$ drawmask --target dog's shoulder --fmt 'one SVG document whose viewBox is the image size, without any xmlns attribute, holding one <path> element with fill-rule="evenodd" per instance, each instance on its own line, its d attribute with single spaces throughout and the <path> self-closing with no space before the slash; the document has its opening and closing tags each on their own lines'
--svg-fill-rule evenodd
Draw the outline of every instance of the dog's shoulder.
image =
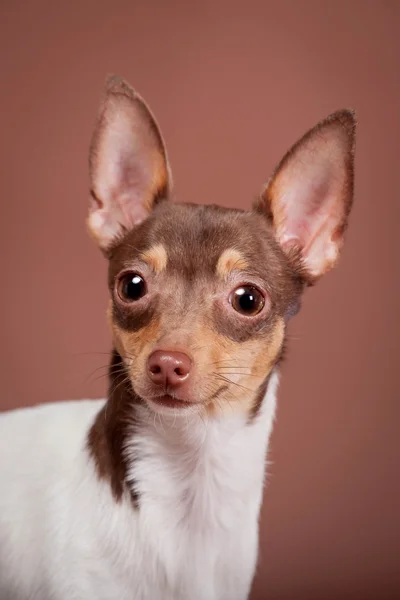
<svg viewBox="0 0 400 600">
<path fill-rule="evenodd" d="M 42 471 L 61 467 L 84 449 L 88 430 L 96 415 L 103 405 L 104 400 L 80 400 L 49 403 L 0 413 L 0 478 L 9 482 L 16 479 L 22 475 L 25 480 L 36 476 Z"/>
<path fill-rule="evenodd" d="M 74 429 L 91 421 L 104 404 L 105 400 L 73 400 L 47 403 L 0 412 L 0 443 L 8 437 L 13 436 L 15 444 L 27 442 L 39 434 L 45 438 L 54 437 L 58 439 L 62 436 L 72 434 L 68 427 L 74 426 Z"/>
</svg>

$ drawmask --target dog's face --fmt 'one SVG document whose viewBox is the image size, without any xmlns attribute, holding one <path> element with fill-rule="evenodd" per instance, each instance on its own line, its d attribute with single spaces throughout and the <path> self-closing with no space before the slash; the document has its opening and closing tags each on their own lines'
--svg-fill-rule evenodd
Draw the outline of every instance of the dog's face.
<svg viewBox="0 0 400 600">
<path fill-rule="evenodd" d="M 298 310 L 302 290 L 331 268 L 336 262 L 352 201 L 353 181 L 354 117 L 350 111 L 335 113 L 304 136 L 283 159 L 252 212 L 171 202 L 171 175 L 161 134 L 147 106 L 123 81 L 114 78 L 109 81 L 92 142 L 90 161 L 92 185 L 92 200 L 89 229 L 109 259 L 109 286 L 111 295 L 109 318 L 115 347 L 121 356 L 134 391 L 156 412 L 184 414 L 188 409 L 210 415 L 226 410 L 243 411 L 249 416 L 255 415 L 265 390 L 269 375 L 281 356 L 287 319 Z"/>
<path fill-rule="evenodd" d="M 302 286 L 300 278 L 289 265 L 282 251 L 272 237 L 267 221 L 257 215 L 214 207 L 180 205 L 164 202 L 155 208 L 150 217 L 125 236 L 112 252 L 110 260 L 109 282 L 111 294 L 110 320 L 116 347 L 127 363 L 134 390 L 157 410 L 168 408 L 165 397 L 162 404 L 151 402 L 156 396 L 168 394 L 187 403 L 183 406 L 207 406 L 207 411 L 223 409 L 226 404 L 231 410 L 235 408 L 250 410 L 258 389 L 278 359 L 283 344 L 286 316 L 295 309 Z M 174 364 L 179 370 L 179 359 L 187 355 L 190 365 L 183 365 L 183 379 L 169 382 L 151 375 L 149 361 L 158 351 L 167 355 L 177 360 Z M 173 401 L 173 409 L 181 404 Z"/>
</svg>

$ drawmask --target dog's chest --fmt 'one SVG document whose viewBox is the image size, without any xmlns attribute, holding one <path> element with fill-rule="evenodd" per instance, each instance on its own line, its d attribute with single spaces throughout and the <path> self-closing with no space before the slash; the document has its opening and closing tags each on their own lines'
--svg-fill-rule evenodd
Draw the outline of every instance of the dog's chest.
<svg viewBox="0 0 400 600">
<path fill-rule="evenodd" d="M 199 429 L 199 443 L 186 444 L 176 440 L 176 435 L 171 436 L 172 443 L 165 434 L 159 436 L 135 436 L 130 447 L 132 462 L 129 478 L 134 481 L 140 498 L 137 516 L 137 535 L 140 542 L 140 553 L 150 558 L 142 561 L 138 555 L 133 562 L 140 565 L 144 597 L 204 600 L 239 600 L 246 599 L 257 555 L 257 522 L 262 493 L 265 446 L 265 429 L 255 427 L 248 431 L 228 424 L 221 430 Z"/>
<path fill-rule="evenodd" d="M 133 521 L 121 513 L 121 519 L 114 518 L 110 524 L 101 523 L 91 541 L 89 563 L 81 565 L 81 583 L 75 587 L 80 590 L 84 597 L 95 597 L 99 599 L 116 598 L 131 600 L 240 600 L 247 599 L 257 555 L 257 521 L 259 502 L 256 498 L 245 506 L 240 507 L 238 502 L 221 508 L 219 500 L 204 499 L 205 505 L 200 508 L 199 499 L 192 499 L 177 511 L 172 510 L 171 504 L 140 509 Z M 204 519 L 200 513 L 207 514 Z"/>
<path fill-rule="evenodd" d="M 75 588 L 80 590 L 81 597 L 95 597 L 100 600 L 111 598 L 134 600 L 244 600 L 248 597 L 257 555 L 257 523 L 262 491 L 265 445 L 265 430 L 258 433 L 256 426 L 245 440 L 240 433 L 208 431 L 207 438 L 190 448 L 176 440 L 176 431 L 172 436 L 173 444 L 163 435 L 158 438 L 146 432 L 133 436 L 129 451 L 132 457 L 129 479 L 134 481 L 140 499 L 136 510 L 127 498 L 116 504 L 103 482 L 94 481 L 89 500 L 85 493 L 74 497 L 80 505 L 73 538 L 81 540 L 78 554 L 89 557 L 73 567 L 77 551 L 76 543 L 68 544 L 69 550 L 58 558 L 69 563 L 76 577 Z M 59 598 L 67 598 L 71 579 L 57 583 L 57 590 L 64 589 Z M 98 502 L 94 505 L 90 498 L 95 496 Z M 71 529 L 66 534 L 71 539 Z"/>
</svg>

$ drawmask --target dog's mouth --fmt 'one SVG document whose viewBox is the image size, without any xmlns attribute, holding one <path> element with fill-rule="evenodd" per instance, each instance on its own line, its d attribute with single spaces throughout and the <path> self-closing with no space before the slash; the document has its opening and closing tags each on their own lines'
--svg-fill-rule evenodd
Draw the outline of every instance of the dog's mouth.
<svg viewBox="0 0 400 600">
<path fill-rule="evenodd" d="M 194 403 L 189 401 L 178 398 L 169 394 L 165 394 L 161 395 L 149 397 L 147 399 L 149 402 L 161 407 L 179 409 L 187 409 L 199 403 Z"/>
<path fill-rule="evenodd" d="M 149 398 L 150 401 L 158 405 L 170 408 L 185 408 L 191 405 L 189 402 L 176 398 L 168 394 L 163 394 L 165 395 L 156 396 Z"/>
</svg>

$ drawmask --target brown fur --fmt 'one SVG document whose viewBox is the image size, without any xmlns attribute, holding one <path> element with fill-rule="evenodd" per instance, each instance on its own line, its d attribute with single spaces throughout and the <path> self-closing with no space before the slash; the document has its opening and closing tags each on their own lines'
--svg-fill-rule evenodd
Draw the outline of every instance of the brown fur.
<svg viewBox="0 0 400 600">
<path fill-rule="evenodd" d="M 139 499 L 132 481 L 128 493 L 127 480 L 127 465 L 123 447 L 128 427 L 133 428 L 135 424 L 135 403 L 141 401 L 133 395 L 133 391 L 124 371 L 124 364 L 118 352 L 113 351 L 109 374 L 110 381 L 107 403 L 99 413 L 89 432 L 87 444 L 90 453 L 94 459 L 98 475 L 109 482 L 114 497 L 118 502 L 124 494 L 129 495 L 136 507 Z"/>
</svg>

